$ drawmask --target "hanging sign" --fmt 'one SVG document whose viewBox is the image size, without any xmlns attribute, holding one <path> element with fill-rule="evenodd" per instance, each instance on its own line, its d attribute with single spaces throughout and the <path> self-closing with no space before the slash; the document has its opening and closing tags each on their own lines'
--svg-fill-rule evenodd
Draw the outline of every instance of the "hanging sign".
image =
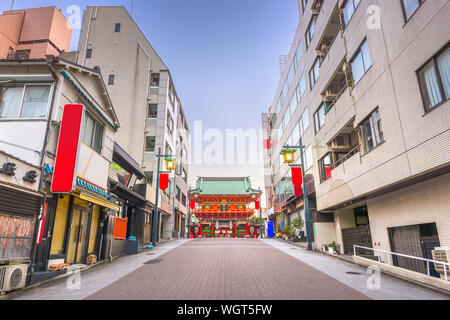
<svg viewBox="0 0 450 320">
<path fill-rule="evenodd" d="M 169 174 L 160 174 L 160 181 L 159 185 L 161 190 L 165 191 L 168 188 L 169 184 Z"/>
</svg>

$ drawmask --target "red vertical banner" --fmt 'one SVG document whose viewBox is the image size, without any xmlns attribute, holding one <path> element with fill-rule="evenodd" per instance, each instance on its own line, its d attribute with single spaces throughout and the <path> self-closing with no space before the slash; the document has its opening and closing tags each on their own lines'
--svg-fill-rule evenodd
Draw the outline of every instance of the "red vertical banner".
<svg viewBox="0 0 450 320">
<path fill-rule="evenodd" d="M 294 196 L 297 197 L 302 197 L 303 195 L 302 186 L 300 185 L 296 186 L 294 186 Z"/>
<path fill-rule="evenodd" d="M 165 191 L 168 188 L 169 184 L 169 174 L 160 174 L 160 181 L 159 185 L 161 190 Z"/>
<path fill-rule="evenodd" d="M 302 168 L 300 167 L 291 167 L 292 178 L 292 182 L 294 186 L 301 186 L 303 183 Z"/>
<path fill-rule="evenodd" d="M 190 207 L 193 211 L 195 208 L 196 204 L 195 200 L 191 200 L 190 203 Z"/>
<path fill-rule="evenodd" d="M 51 189 L 52 193 L 69 193 L 73 192 L 76 170 L 76 164 L 78 153 L 80 138 L 81 127 L 83 116 L 83 111 L 84 107 L 81 105 L 65 105 L 64 107 L 63 114 L 59 136 L 55 163 Z"/>
<path fill-rule="evenodd" d="M 332 168 L 330 167 L 325 167 L 325 176 L 327 181 L 329 178 L 331 178 L 331 174 Z"/>
<path fill-rule="evenodd" d="M 266 149 L 270 149 L 270 141 L 269 139 L 265 139 L 263 143 L 263 147 Z"/>
<path fill-rule="evenodd" d="M 45 225 L 46 219 L 46 217 L 48 206 L 47 202 L 44 207 L 42 220 L 41 220 L 39 232 L 38 244 L 40 244 L 42 243 L 42 239 Z"/>
<path fill-rule="evenodd" d="M 258 200 L 259 201 L 255 201 L 255 209 L 258 210 L 260 209 L 260 201 Z"/>
</svg>

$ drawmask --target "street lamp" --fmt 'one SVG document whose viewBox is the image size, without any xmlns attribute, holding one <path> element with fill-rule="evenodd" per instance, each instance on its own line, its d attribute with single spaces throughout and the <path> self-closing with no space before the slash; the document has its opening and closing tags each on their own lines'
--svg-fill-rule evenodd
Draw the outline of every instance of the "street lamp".
<svg viewBox="0 0 450 320">
<path fill-rule="evenodd" d="M 159 198 L 160 178 L 160 174 L 163 173 L 171 173 L 172 170 L 174 170 L 175 164 L 175 158 L 171 155 L 162 155 L 161 152 L 161 148 L 159 148 L 157 157 L 157 178 L 156 189 L 155 208 L 153 218 L 153 230 L 152 239 L 153 247 L 156 247 L 157 231 L 158 214 Z M 160 159 L 162 158 L 165 160 L 166 164 L 167 172 L 160 172 Z"/>
<path fill-rule="evenodd" d="M 307 190 L 305 175 L 304 151 L 305 147 L 303 145 L 302 139 L 301 137 L 298 146 L 284 146 L 281 153 L 284 158 L 284 162 L 292 167 L 296 166 L 291 164 L 294 162 L 294 157 L 296 150 L 300 150 L 301 159 L 302 183 L 303 197 L 304 201 L 305 215 L 306 224 L 307 242 L 307 249 L 312 251 L 311 234 L 311 227 L 310 223 L 309 210 Z"/>
</svg>

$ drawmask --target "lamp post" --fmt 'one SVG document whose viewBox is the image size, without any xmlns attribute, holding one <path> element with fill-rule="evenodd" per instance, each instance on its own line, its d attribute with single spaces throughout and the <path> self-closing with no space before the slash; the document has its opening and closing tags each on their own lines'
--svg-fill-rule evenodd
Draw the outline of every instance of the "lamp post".
<svg viewBox="0 0 450 320">
<path fill-rule="evenodd" d="M 175 165 L 175 160 L 173 156 L 169 155 L 161 155 L 161 148 L 159 148 L 157 157 L 157 182 L 156 187 L 155 208 L 153 218 L 153 230 L 152 239 L 153 247 L 156 247 L 157 232 L 157 228 L 159 200 L 160 177 L 160 173 L 169 173 L 174 169 Z M 160 172 L 160 159 L 163 158 L 166 162 L 166 169 L 170 171 L 166 172 Z"/>
<path fill-rule="evenodd" d="M 260 239 L 264 238 L 262 236 L 262 213 L 261 196 L 262 194 L 261 187 L 259 187 L 259 199 L 260 203 L 259 205 L 260 221 Z"/>
<path fill-rule="evenodd" d="M 188 193 L 189 200 L 188 213 L 188 237 L 186 238 L 190 239 L 190 229 L 191 213 L 191 190 L 189 190 Z"/>
<path fill-rule="evenodd" d="M 294 157 L 296 150 L 300 150 L 301 161 L 302 175 L 302 184 L 303 196 L 305 212 L 305 218 L 307 238 L 307 249 L 312 251 L 311 234 L 311 227 L 310 223 L 309 210 L 307 190 L 305 175 L 304 151 L 305 147 L 303 145 L 302 139 L 301 137 L 298 146 L 284 146 L 283 151 L 280 153 L 283 155 L 285 163 L 290 165 L 292 168 L 292 164 L 294 161 Z"/>
</svg>

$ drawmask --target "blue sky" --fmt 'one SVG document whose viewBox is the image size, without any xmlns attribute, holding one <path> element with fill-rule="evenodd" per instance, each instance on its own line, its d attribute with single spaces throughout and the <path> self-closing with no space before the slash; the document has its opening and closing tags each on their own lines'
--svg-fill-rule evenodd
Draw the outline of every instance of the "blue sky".
<svg viewBox="0 0 450 320">
<path fill-rule="evenodd" d="M 134 0 L 133 17 L 142 30 L 169 68 L 174 79 L 177 92 L 180 97 L 192 131 L 194 121 L 202 119 L 204 128 L 216 128 L 221 130 L 237 128 L 248 129 L 259 129 L 261 125 L 261 112 L 267 112 L 273 98 L 280 77 L 279 66 L 279 56 L 288 53 L 298 22 L 297 0 Z M 83 10 L 86 5 L 123 5 L 131 12 L 131 0 L 71 1 L 15 0 L 14 9 L 56 5 L 68 17 L 67 8 L 71 5 L 78 5 Z M 0 11 L 9 10 L 12 0 L 1 0 Z M 71 49 L 76 49 L 79 32 L 75 32 Z"/>
</svg>

